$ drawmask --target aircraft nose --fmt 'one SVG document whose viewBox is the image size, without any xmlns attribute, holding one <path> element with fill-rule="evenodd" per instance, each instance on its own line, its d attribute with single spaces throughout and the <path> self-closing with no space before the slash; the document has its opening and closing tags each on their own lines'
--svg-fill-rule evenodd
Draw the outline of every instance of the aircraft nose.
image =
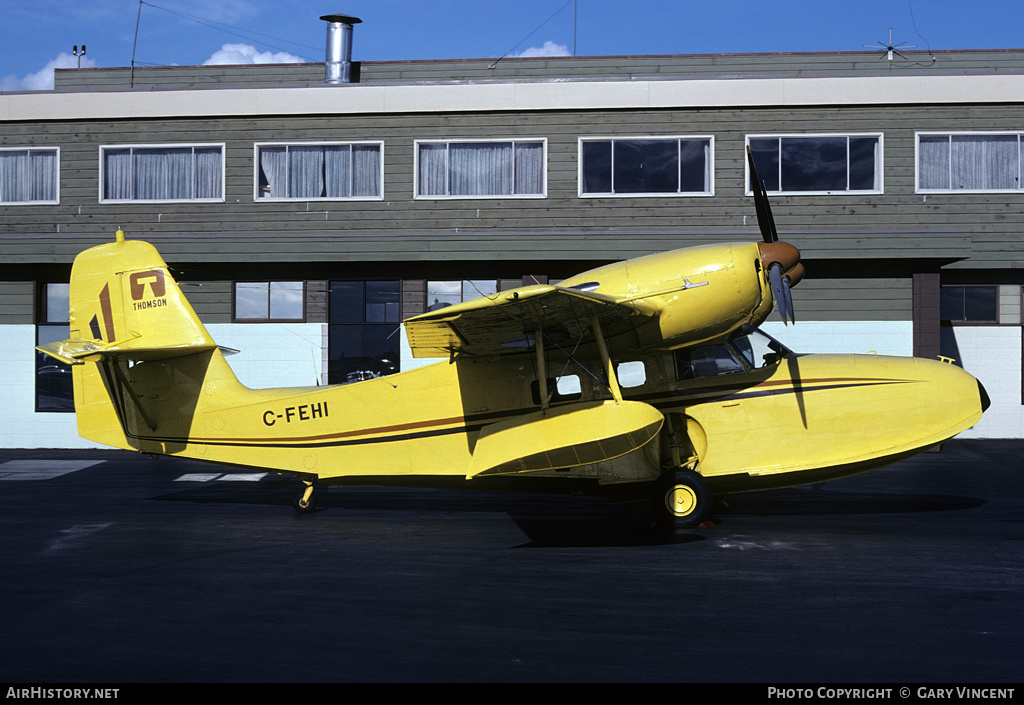
<svg viewBox="0 0 1024 705">
<path fill-rule="evenodd" d="M 991 405 L 991 401 L 983 384 L 979 381 L 977 382 L 978 388 L 981 403 L 981 407 L 983 414 Z"/>
</svg>

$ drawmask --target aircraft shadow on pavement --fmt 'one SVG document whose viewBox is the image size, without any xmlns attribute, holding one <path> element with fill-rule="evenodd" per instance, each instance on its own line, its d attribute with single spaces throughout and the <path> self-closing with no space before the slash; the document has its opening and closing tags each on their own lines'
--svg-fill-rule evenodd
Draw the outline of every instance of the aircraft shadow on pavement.
<svg viewBox="0 0 1024 705">
<path fill-rule="evenodd" d="M 500 513 L 508 515 L 530 539 L 518 547 L 595 547 L 679 544 L 705 540 L 702 529 L 667 532 L 652 525 L 650 513 L 643 502 L 612 504 L 599 497 L 575 497 L 507 492 L 488 492 L 434 489 L 348 487 L 319 492 L 317 513 L 335 511 L 415 512 L 424 513 Z M 898 514 L 975 509 L 987 501 L 964 496 L 894 492 L 825 491 L 811 487 L 774 490 L 733 495 L 713 514 L 718 519 L 745 517 L 830 516 Z M 255 483 L 211 483 L 163 495 L 153 499 L 215 504 L 256 504 L 278 508 L 289 507 L 297 488 L 294 482 L 274 479 Z"/>
</svg>

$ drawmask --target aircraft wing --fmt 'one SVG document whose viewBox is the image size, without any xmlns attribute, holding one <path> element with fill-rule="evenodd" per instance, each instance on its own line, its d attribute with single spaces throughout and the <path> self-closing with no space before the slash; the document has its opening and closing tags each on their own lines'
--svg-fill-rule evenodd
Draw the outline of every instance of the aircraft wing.
<svg viewBox="0 0 1024 705">
<path fill-rule="evenodd" d="M 407 319 L 404 323 L 414 358 L 448 357 L 456 354 L 489 355 L 512 352 L 533 347 L 535 335 L 542 330 L 547 340 L 569 345 L 584 344 L 594 341 L 592 318 L 596 317 L 605 337 L 610 338 L 631 330 L 660 312 L 644 300 L 619 299 L 591 292 L 551 285 L 538 285 L 520 288 L 448 307 Z"/>
</svg>

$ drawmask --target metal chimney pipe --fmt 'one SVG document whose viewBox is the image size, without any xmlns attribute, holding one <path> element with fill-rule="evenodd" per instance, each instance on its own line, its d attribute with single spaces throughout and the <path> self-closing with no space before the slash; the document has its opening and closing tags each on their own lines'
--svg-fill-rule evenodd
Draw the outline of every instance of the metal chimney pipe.
<svg viewBox="0 0 1024 705">
<path fill-rule="evenodd" d="M 327 22 L 327 34 L 325 68 L 325 83 L 330 84 L 339 84 L 351 82 L 351 65 L 353 24 L 361 23 L 361 19 L 346 15 L 335 14 L 322 16 L 320 19 Z"/>
</svg>

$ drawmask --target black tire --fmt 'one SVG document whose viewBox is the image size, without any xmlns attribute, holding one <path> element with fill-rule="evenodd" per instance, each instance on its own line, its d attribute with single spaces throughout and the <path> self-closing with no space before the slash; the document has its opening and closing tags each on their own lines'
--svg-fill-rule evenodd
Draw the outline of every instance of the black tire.
<svg viewBox="0 0 1024 705">
<path fill-rule="evenodd" d="M 316 490 L 311 494 L 308 500 L 304 505 L 302 501 L 305 490 L 303 490 L 296 495 L 293 501 L 293 506 L 296 512 L 303 514 L 311 513 L 316 510 L 317 498 Z"/>
<path fill-rule="evenodd" d="M 657 523 L 661 526 L 669 528 L 690 528 L 698 526 L 709 519 L 714 505 L 714 496 L 704 478 L 694 470 L 680 469 L 673 472 L 666 472 L 656 485 L 652 500 L 652 507 Z"/>
</svg>

